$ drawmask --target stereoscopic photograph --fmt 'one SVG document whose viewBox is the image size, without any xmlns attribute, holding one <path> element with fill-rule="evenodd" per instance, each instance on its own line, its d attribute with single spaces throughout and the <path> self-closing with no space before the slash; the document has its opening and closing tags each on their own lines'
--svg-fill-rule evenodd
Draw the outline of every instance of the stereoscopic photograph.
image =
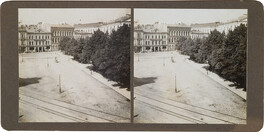
<svg viewBox="0 0 264 132">
<path fill-rule="evenodd" d="M 134 98 L 134 123 L 162 123 L 193 124 L 246 124 L 247 106 L 247 97 L 246 99 L 247 84 L 247 9 L 146 9 L 134 8 Z"/>
<path fill-rule="evenodd" d="M 19 114 L 18 116 L 19 122 L 126 122 L 130 122 L 130 49 L 131 9 L 121 8 L 24 8 L 18 8 L 18 34 L 19 68 Z"/>
</svg>

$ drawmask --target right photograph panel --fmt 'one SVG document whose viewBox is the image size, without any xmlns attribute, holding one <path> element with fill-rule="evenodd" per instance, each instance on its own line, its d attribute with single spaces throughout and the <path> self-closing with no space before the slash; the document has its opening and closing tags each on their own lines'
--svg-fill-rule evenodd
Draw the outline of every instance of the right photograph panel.
<svg viewBox="0 0 264 132">
<path fill-rule="evenodd" d="M 165 123 L 194 124 L 246 124 L 247 106 L 247 101 L 246 97 L 247 85 L 247 9 L 148 9 L 134 9 L 134 95 L 135 99 L 134 104 L 134 123 Z"/>
</svg>

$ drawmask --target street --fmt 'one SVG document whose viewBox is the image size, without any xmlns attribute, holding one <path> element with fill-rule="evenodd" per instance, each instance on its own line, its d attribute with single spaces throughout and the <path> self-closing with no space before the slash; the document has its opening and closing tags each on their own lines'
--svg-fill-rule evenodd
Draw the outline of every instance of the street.
<svg viewBox="0 0 264 132">
<path fill-rule="evenodd" d="M 41 53 L 36 53 L 20 54 L 19 59 L 19 76 L 21 83 L 19 90 L 19 121 L 22 122 L 130 122 L 130 102 L 123 96 L 97 79 L 93 78 L 91 71 L 87 68 L 87 64 L 81 64 L 76 62 L 70 57 L 65 55 L 60 52 L 45 52 Z"/>
<path fill-rule="evenodd" d="M 134 58 L 134 95 L 135 99 L 134 106 L 135 123 L 178 123 L 221 124 L 246 124 L 246 101 L 235 93 L 231 91 L 214 79 L 210 77 L 205 73 L 202 72 L 193 65 L 188 62 L 187 56 L 181 55 L 177 52 L 158 52 L 154 53 L 136 53 Z"/>
</svg>

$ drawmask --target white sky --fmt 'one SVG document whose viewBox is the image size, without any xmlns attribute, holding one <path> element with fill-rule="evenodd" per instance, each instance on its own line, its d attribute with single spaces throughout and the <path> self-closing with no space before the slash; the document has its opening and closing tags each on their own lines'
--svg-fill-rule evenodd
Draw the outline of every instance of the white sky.
<svg viewBox="0 0 264 132">
<path fill-rule="evenodd" d="M 19 8 L 18 12 L 19 20 L 20 21 L 24 24 L 37 24 L 38 22 L 42 22 L 52 24 L 68 23 L 68 24 L 89 23 L 97 22 L 101 21 L 105 22 L 116 19 L 117 18 L 125 15 L 126 14 L 130 14 L 131 10 L 132 9 L 118 8 L 88 8 L 90 9 L 84 8 L 56 8 L 58 9 L 50 8 Z"/>
<path fill-rule="evenodd" d="M 220 21 L 223 22 L 233 19 L 235 19 L 244 14 L 247 14 L 247 9 L 134 9 L 134 20 L 139 22 L 137 23 L 142 24 L 152 24 L 155 22 L 171 24 L 181 23 L 182 22 L 189 25 L 189 24 L 198 23 L 204 23 Z"/>
</svg>

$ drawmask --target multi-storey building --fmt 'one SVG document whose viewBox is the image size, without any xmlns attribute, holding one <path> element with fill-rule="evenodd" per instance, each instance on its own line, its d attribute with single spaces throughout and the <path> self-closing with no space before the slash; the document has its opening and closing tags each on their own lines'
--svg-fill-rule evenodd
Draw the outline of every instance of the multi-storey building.
<svg viewBox="0 0 264 132">
<path fill-rule="evenodd" d="M 18 28 L 18 40 L 19 52 L 27 52 L 28 43 L 27 40 L 28 42 L 27 35 L 27 31 L 25 26 L 24 25 L 20 25 Z"/>
<path fill-rule="evenodd" d="M 205 37 L 208 37 L 209 33 L 204 32 L 195 30 L 192 30 L 191 33 L 191 38 L 194 39 L 200 38 L 201 39 Z"/>
<path fill-rule="evenodd" d="M 51 34 L 52 40 L 52 48 L 51 48 L 54 52 L 54 50 L 58 50 L 59 43 L 64 37 L 68 37 L 73 38 L 74 27 L 67 24 L 61 24 L 59 25 L 50 25 Z"/>
<path fill-rule="evenodd" d="M 144 39 L 144 35 L 143 28 L 140 26 L 138 26 L 134 28 L 134 51 L 137 52 L 144 52 L 146 50 L 144 44 L 145 46 Z"/>
<path fill-rule="evenodd" d="M 167 27 L 168 29 L 168 44 L 170 48 L 170 50 L 175 50 L 177 45 L 177 43 L 180 37 L 185 37 L 189 38 L 191 33 L 191 27 L 186 25 L 186 24 L 181 23 L 181 24 L 168 25 Z"/>
<path fill-rule="evenodd" d="M 157 24 L 153 25 L 145 25 L 139 26 L 135 28 L 134 38 L 135 52 L 152 52 L 165 51 L 169 50 L 167 40 L 168 36 L 166 26 L 164 25 L 160 25 Z"/>
<path fill-rule="evenodd" d="M 131 16 L 132 15 L 128 14 L 125 16 L 121 17 L 109 22 L 99 22 L 95 23 L 79 24 L 75 24 L 74 27 L 74 34 L 75 34 L 74 38 L 80 38 L 91 37 L 91 36 L 95 31 L 99 29 L 101 31 L 105 33 L 108 32 L 110 35 L 114 30 L 116 31 L 117 29 L 125 24 L 127 24 L 129 27 L 131 23 Z"/>
<path fill-rule="evenodd" d="M 227 34 L 229 30 L 233 30 L 238 26 L 241 24 L 245 24 L 247 27 L 247 14 L 243 14 L 245 15 L 239 17 L 236 19 L 231 20 L 226 22 L 213 22 L 209 23 L 191 24 L 192 33 L 191 36 L 193 38 L 200 38 L 207 37 L 210 33 L 212 31 L 216 29 L 217 30 L 220 32 L 225 32 L 223 33 Z"/>
<path fill-rule="evenodd" d="M 51 33 L 39 28 L 39 25 L 21 25 L 19 28 L 19 52 L 42 52 L 51 51 Z"/>
<path fill-rule="evenodd" d="M 247 27 L 247 14 L 246 14 L 236 19 L 225 22 L 214 22 L 210 23 L 192 24 L 189 26 L 185 24 L 181 23 L 177 24 L 170 25 L 172 24 L 160 24 L 156 22 L 155 24 L 151 25 L 139 25 L 135 20 L 134 37 L 134 47 L 135 52 L 148 52 L 175 50 L 179 39 L 181 37 L 191 38 L 192 39 L 208 37 L 211 31 L 215 30 L 215 29 L 221 32 L 225 32 L 227 34 L 229 30 L 233 30 L 238 26 L 241 24 L 245 24 Z M 163 29 L 166 28 L 166 30 Z"/>
<path fill-rule="evenodd" d="M 152 25 L 137 25 L 134 30 L 134 40 L 135 52 L 149 52 L 166 51 L 175 50 L 176 44 L 177 44 L 177 40 L 181 37 L 190 37 L 191 28 L 188 26 L 184 24 L 175 24 L 171 25 L 163 24 L 156 23 Z"/>
</svg>

